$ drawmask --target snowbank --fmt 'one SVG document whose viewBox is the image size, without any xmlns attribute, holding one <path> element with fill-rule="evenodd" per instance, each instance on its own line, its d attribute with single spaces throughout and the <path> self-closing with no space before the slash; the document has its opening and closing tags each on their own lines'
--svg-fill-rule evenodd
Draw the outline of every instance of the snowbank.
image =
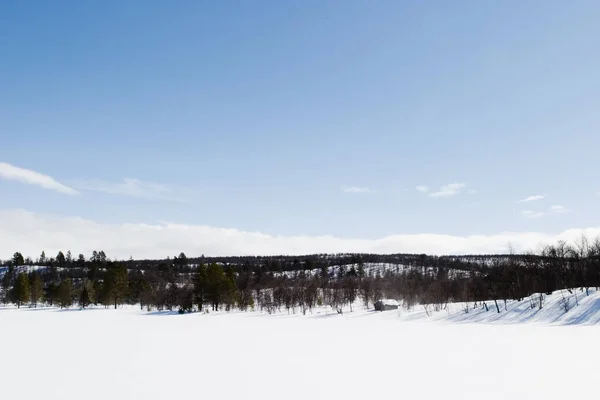
<svg viewBox="0 0 600 400">
<path fill-rule="evenodd" d="M 479 303 L 474 307 L 475 303 L 456 303 L 448 304 L 445 310 L 436 312 L 429 309 L 426 312 L 423 306 L 417 306 L 411 311 L 403 310 L 400 318 L 404 320 L 443 320 L 464 323 L 495 323 L 506 324 L 529 323 L 547 325 L 591 325 L 600 323 L 600 292 L 590 287 L 588 296 L 585 289 L 579 288 L 571 291 L 563 290 L 557 291 L 549 295 L 541 294 L 535 294 L 520 301 L 508 300 L 506 304 L 502 301 L 498 301 L 499 313 L 493 300 Z M 542 304 L 540 309 L 540 295 Z"/>
</svg>

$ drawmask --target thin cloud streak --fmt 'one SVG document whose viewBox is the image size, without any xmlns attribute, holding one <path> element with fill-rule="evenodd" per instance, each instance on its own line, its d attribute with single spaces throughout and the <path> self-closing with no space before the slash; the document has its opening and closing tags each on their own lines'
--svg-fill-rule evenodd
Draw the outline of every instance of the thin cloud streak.
<svg viewBox="0 0 600 400">
<path fill-rule="evenodd" d="M 363 187 L 349 186 L 351 187 L 342 186 L 341 189 L 343 192 L 348 193 L 373 193 L 373 191 L 369 188 Z"/>
<path fill-rule="evenodd" d="M 122 182 L 114 183 L 116 182 L 97 181 L 79 182 L 76 186 L 82 190 L 101 192 L 115 195 L 140 198 L 151 200 L 164 200 L 180 202 L 188 202 L 186 195 L 187 190 L 178 188 L 178 190 L 170 186 L 163 184 L 147 182 L 132 178 L 124 178 Z"/>
<path fill-rule="evenodd" d="M 550 210 L 556 213 L 564 213 L 571 212 L 571 209 L 569 209 L 561 205 L 554 205 L 550 207 Z"/>
<path fill-rule="evenodd" d="M 0 179 L 18 182 L 41 187 L 46 189 L 73 196 L 75 195 L 79 195 L 79 192 L 74 189 L 59 182 L 50 176 L 31 170 L 15 166 L 4 162 L 0 162 Z"/>
<path fill-rule="evenodd" d="M 454 196 L 460 193 L 462 189 L 466 188 L 466 184 L 462 183 L 452 183 L 445 185 L 441 186 L 437 192 L 431 193 L 427 196 L 435 198 L 445 198 Z"/>
<path fill-rule="evenodd" d="M 533 195 L 526 198 L 522 199 L 518 201 L 519 203 L 535 201 L 541 200 L 545 198 L 545 195 Z"/>
<path fill-rule="evenodd" d="M 529 210 L 525 210 L 520 213 L 526 218 L 533 219 L 544 217 L 542 216 L 546 215 L 542 212 L 533 211 Z"/>
</svg>

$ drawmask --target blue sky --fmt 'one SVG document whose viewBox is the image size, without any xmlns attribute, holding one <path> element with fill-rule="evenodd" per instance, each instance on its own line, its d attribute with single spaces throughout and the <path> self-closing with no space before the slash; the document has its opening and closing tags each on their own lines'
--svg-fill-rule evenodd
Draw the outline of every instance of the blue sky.
<svg viewBox="0 0 600 400">
<path fill-rule="evenodd" d="M 600 32 L 600 3 L 593 1 L 418 2 L 286 1 L 161 2 L 157 1 L 36 3 L 11 1 L 0 3 L 0 164 L 0 211 L 24 210 L 38 216 L 77 217 L 113 228 L 126 224 L 172 224 L 226 228 L 288 237 L 329 235 L 344 239 L 376 240 L 397 234 L 494 235 L 504 232 L 560 233 L 568 229 L 599 226 L 597 184 L 600 108 L 600 54 L 595 50 Z M 40 187 L 40 180 L 14 167 L 37 172 L 79 193 Z M 531 196 L 545 196 L 535 201 L 518 202 Z"/>
</svg>

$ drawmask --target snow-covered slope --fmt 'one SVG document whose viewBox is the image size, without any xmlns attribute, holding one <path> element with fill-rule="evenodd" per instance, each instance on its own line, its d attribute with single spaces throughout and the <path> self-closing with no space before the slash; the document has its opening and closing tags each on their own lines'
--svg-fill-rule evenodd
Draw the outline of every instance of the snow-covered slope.
<svg viewBox="0 0 600 400">
<path fill-rule="evenodd" d="M 585 290 L 577 289 L 571 293 L 566 290 L 557 291 L 550 295 L 542 295 L 542 308 L 539 307 L 540 295 L 536 294 L 521 301 L 508 301 L 505 308 L 504 302 L 498 301 L 499 313 L 493 301 L 486 301 L 487 311 L 483 303 L 478 303 L 475 309 L 473 303 L 459 303 L 449 304 L 444 310 L 436 312 L 431 305 L 426 310 L 424 306 L 417 306 L 411 311 L 399 310 L 399 318 L 403 320 L 441 320 L 465 323 L 485 323 L 506 324 L 527 323 L 547 325 L 591 325 L 600 323 L 600 292 L 590 288 L 587 296 Z M 469 309 L 467 314 L 467 304 Z"/>
<path fill-rule="evenodd" d="M 14 269 L 15 274 L 24 273 L 30 273 L 36 271 L 42 271 L 47 269 L 48 267 L 44 266 L 28 265 L 22 265 L 24 266 L 19 266 Z M 10 269 L 6 266 L 0 266 L 0 278 L 4 276 L 4 274 Z M 57 268 L 57 270 L 62 270 L 62 268 Z"/>
</svg>

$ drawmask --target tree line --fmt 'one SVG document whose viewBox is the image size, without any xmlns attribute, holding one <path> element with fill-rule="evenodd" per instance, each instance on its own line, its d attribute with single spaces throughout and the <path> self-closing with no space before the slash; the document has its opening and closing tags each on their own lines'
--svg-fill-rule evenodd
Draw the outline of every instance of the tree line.
<svg viewBox="0 0 600 400">
<path fill-rule="evenodd" d="M 92 305 L 116 308 L 123 304 L 137 304 L 143 309 L 185 312 L 204 311 L 259 310 L 265 312 L 308 313 L 316 306 L 327 306 L 340 313 L 350 311 L 358 301 L 368 308 L 383 297 L 400 300 L 406 309 L 420 304 L 431 310 L 441 310 L 450 302 L 470 303 L 501 312 L 505 310 L 508 299 L 521 300 L 530 296 L 532 307 L 543 308 L 545 296 L 557 290 L 566 290 L 576 299 L 589 293 L 589 288 L 600 287 L 600 240 L 590 241 L 583 237 L 572 245 L 562 241 L 545 247 L 536 253 L 518 254 L 438 257 L 425 255 L 403 254 L 386 255 L 358 254 L 259 257 L 189 258 L 183 253 L 164 260 L 110 260 L 103 251 L 94 251 L 89 259 L 60 252 L 53 258 L 47 258 L 44 252 L 34 261 L 17 252 L 1 269 L 0 301 L 33 308 L 41 304 L 63 308 L 74 307 L 85 308 Z"/>
</svg>

